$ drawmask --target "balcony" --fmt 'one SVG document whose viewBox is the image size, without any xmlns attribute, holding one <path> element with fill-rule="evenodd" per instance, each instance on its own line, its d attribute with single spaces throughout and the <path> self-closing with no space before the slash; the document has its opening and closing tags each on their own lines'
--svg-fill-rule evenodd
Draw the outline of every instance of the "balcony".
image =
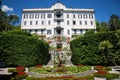
<svg viewBox="0 0 120 80">
<path fill-rule="evenodd" d="M 62 20 L 63 18 L 63 13 L 59 12 L 56 12 L 54 16 L 54 19 L 57 20 Z"/>
<path fill-rule="evenodd" d="M 54 20 L 63 20 L 63 17 L 54 17 Z"/>
</svg>

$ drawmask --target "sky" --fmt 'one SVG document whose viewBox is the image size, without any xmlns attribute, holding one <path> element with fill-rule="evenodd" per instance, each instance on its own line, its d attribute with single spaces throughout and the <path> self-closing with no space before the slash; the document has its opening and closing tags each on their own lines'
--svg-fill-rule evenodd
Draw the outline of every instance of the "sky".
<svg viewBox="0 0 120 80">
<path fill-rule="evenodd" d="M 59 1 L 67 7 L 69 8 L 73 7 L 71 8 L 91 8 L 95 10 L 95 16 L 97 21 L 102 22 L 108 22 L 110 18 L 110 17 L 112 14 L 116 14 L 116 15 L 120 16 L 120 0 L 59 0 Z M 20 23 L 19 24 L 21 23 L 21 19 L 22 11 L 23 8 L 48 8 L 52 6 L 52 5 L 58 1 L 58 0 L 2 0 L 3 3 L 2 8 L 3 11 L 8 13 L 9 14 L 15 14 L 19 15 L 20 19 Z"/>
</svg>

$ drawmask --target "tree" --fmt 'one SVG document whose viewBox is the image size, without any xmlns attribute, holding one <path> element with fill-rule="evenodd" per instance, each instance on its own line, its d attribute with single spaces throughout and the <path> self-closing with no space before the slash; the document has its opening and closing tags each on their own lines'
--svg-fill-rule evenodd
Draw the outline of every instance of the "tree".
<svg viewBox="0 0 120 80">
<path fill-rule="evenodd" d="M 107 32 L 108 30 L 108 26 L 106 22 L 101 22 L 101 25 L 100 32 Z"/>
<path fill-rule="evenodd" d="M 99 31 L 100 27 L 100 22 L 98 21 L 96 21 L 96 30 Z"/>
<path fill-rule="evenodd" d="M 13 24 L 14 25 L 19 22 L 19 16 L 15 14 L 11 14 L 10 16 L 9 14 L 9 23 Z"/>
<path fill-rule="evenodd" d="M 0 0 L 0 32 L 5 31 L 7 31 L 13 29 L 13 25 L 14 25 L 19 22 L 19 16 L 18 16 L 14 14 L 8 16 L 7 13 L 2 11 L 1 8 L 2 1 Z"/>
<path fill-rule="evenodd" d="M 108 54 L 109 50 L 110 49 L 114 46 L 108 41 L 109 40 L 105 41 L 102 41 L 99 45 L 99 50 L 101 50 L 106 59 L 107 62 L 109 63 L 111 61 L 109 57 L 109 52 Z"/>
<path fill-rule="evenodd" d="M 2 5 L 2 1 L 0 0 L 0 7 Z"/>
<path fill-rule="evenodd" d="M 95 34 L 95 31 L 93 30 L 89 30 L 83 35 L 87 36 L 85 35 L 90 35 Z"/>
<path fill-rule="evenodd" d="M 120 29 L 120 23 L 119 16 L 115 14 L 112 14 L 110 17 L 109 23 L 110 27 L 110 29 L 111 31 Z"/>
<path fill-rule="evenodd" d="M 14 30 L 21 30 L 20 27 L 22 26 L 18 25 L 14 27 Z"/>
<path fill-rule="evenodd" d="M 109 23 L 104 22 L 100 22 L 96 21 L 96 24 L 97 32 L 105 32 L 109 31 L 109 28 L 107 24 Z"/>
</svg>

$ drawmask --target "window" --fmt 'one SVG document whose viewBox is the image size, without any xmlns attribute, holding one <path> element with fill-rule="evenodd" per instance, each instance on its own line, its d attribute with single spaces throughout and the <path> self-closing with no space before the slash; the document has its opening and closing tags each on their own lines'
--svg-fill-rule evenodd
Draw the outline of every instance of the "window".
<svg viewBox="0 0 120 80">
<path fill-rule="evenodd" d="M 73 14 L 73 18 L 75 18 L 75 14 Z"/>
<path fill-rule="evenodd" d="M 49 30 L 51 29 L 47 30 L 47 34 L 50 35 L 51 35 L 51 30 Z"/>
<path fill-rule="evenodd" d="M 69 21 L 67 21 L 67 25 L 69 25 Z"/>
<path fill-rule="evenodd" d="M 30 21 L 30 25 L 32 25 L 32 21 Z"/>
<path fill-rule="evenodd" d="M 34 14 L 30 14 L 29 18 L 32 19 L 30 18 L 34 18 Z"/>
<path fill-rule="evenodd" d="M 29 30 L 29 32 L 32 32 L 32 30 Z"/>
<path fill-rule="evenodd" d="M 28 15 L 26 14 L 25 13 L 23 18 L 26 19 L 28 18 Z"/>
<path fill-rule="evenodd" d="M 38 21 L 36 21 L 36 25 L 38 25 Z"/>
<path fill-rule="evenodd" d="M 92 19 L 93 19 L 93 14 L 89 14 L 89 18 Z"/>
<path fill-rule="evenodd" d="M 78 14 L 78 18 L 81 19 L 82 19 L 82 14 Z"/>
<path fill-rule="evenodd" d="M 93 21 L 91 21 L 91 25 L 93 25 Z"/>
<path fill-rule="evenodd" d="M 58 25 L 60 25 L 60 21 L 58 19 L 57 24 Z"/>
<path fill-rule="evenodd" d="M 87 19 L 87 14 L 84 14 L 83 17 L 85 19 Z"/>
<path fill-rule="evenodd" d="M 82 21 L 80 21 L 80 25 L 82 25 Z"/>
<path fill-rule="evenodd" d="M 43 22 L 42 20 L 41 25 L 44 25 L 44 21 Z"/>
<path fill-rule="evenodd" d="M 24 21 L 24 25 L 28 24 L 27 23 L 27 21 Z"/>
<path fill-rule="evenodd" d="M 44 30 L 42 29 L 41 29 L 41 33 L 42 35 Z"/>
<path fill-rule="evenodd" d="M 25 13 L 23 18 L 25 19 L 26 17 Z"/>
<path fill-rule="evenodd" d="M 70 30 L 67 30 L 67 34 L 70 35 Z"/>
<path fill-rule="evenodd" d="M 69 18 L 69 14 L 67 14 L 67 18 Z"/>
<path fill-rule="evenodd" d="M 82 32 L 84 31 L 80 30 L 80 34 L 84 33 Z"/>
<path fill-rule="evenodd" d="M 74 34 L 76 34 L 76 28 L 74 31 Z"/>
<path fill-rule="evenodd" d="M 73 25 L 76 25 L 76 21 L 73 21 Z"/>
<path fill-rule="evenodd" d="M 41 14 L 41 18 L 45 18 L 45 14 Z"/>
<path fill-rule="evenodd" d="M 39 18 L 39 14 L 35 14 L 35 18 L 38 19 Z"/>
<path fill-rule="evenodd" d="M 53 16 L 50 14 L 48 14 L 48 18 L 51 18 Z"/>
<path fill-rule="evenodd" d="M 37 30 L 35 30 L 35 33 L 37 33 Z"/>
<path fill-rule="evenodd" d="M 87 25 L 87 21 L 85 21 L 85 25 Z"/>
<path fill-rule="evenodd" d="M 51 25 L 51 21 L 49 19 L 48 24 L 49 25 Z"/>
</svg>

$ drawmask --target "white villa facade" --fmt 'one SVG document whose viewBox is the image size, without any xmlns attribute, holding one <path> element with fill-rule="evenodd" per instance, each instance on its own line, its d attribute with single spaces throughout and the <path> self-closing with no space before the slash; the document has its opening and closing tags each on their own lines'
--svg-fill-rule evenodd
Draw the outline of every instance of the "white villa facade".
<svg viewBox="0 0 120 80">
<path fill-rule="evenodd" d="M 45 8 L 29 9 L 23 9 L 22 17 L 21 28 L 23 30 L 27 31 L 31 33 L 35 33 L 39 35 L 46 35 L 46 38 L 48 38 L 55 35 L 63 35 L 71 38 L 73 34 L 74 35 L 79 35 L 83 34 L 88 30 L 96 30 L 96 25 L 95 20 L 94 9 L 81 9 L 71 8 L 67 8 L 66 6 L 59 2 L 58 2 L 54 4 L 49 8 Z"/>
</svg>

